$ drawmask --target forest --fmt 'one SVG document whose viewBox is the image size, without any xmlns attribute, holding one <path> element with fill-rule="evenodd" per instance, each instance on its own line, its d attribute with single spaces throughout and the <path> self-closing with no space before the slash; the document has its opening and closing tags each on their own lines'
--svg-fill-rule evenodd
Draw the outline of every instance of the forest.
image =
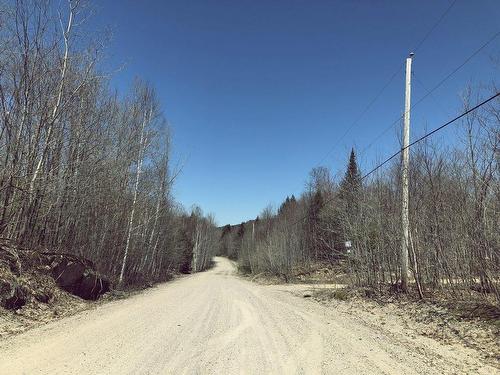
<svg viewBox="0 0 500 375">
<path fill-rule="evenodd" d="M 195 207 L 189 213 L 177 203 L 172 195 L 172 186 L 180 171 L 171 161 L 171 132 L 153 86 L 138 77 L 129 92 L 117 92 L 109 83 L 113 75 L 102 68 L 107 37 L 86 27 L 92 10 L 88 3 L 81 1 L 55 3 L 28 0 L 2 3 L 0 11 L 0 200 L 0 236 L 19 247 L 78 255 L 95 263 L 98 270 L 120 286 L 132 286 L 169 279 L 174 272 L 203 271 L 209 264 L 217 238 L 213 219 Z"/>
<path fill-rule="evenodd" d="M 287 281 L 298 273 L 311 272 L 321 264 L 337 268 L 342 281 L 352 286 L 366 287 L 379 291 L 401 291 L 401 160 L 397 157 L 370 175 L 364 175 L 358 166 L 356 151 L 352 149 L 343 172 L 339 173 L 323 166 L 312 168 L 301 197 L 289 196 L 276 208 L 269 206 L 254 220 L 234 226 L 227 225 L 221 229 L 219 252 L 237 260 L 240 270 L 245 273 L 277 275 Z M 428 138 L 410 148 L 411 160 L 409 174 L 410 245 L 409 249 L 410 291 L 422 299 L 438 293 L 453 297 L 486 299 L 498 305 L 500 296 L 500 179 L 500 99 L 495 99 L 452 125 L 459 136 L 459 143 L 449 144 Z M 467 89 L 463 94 L 463 111 L 467 110 L 481 97 L 497 93 L 496 87 L 480 85 L 477 89 Z"/>
<path fill-rule="evenodd" d="M 0 374 L 500 374 L 500 75 L 500 1 L 370 1 L 0 0 Z M 329 151 L 318 163 L 318 153 Z"/>
<path fill-rule="evenodd" d="M 337 179 L 338 172 L 322 166 L 312 168 L 301 196 L 289 196 L 278 208 L 266 207 L 255 220 L 217 230 L 214 218 L 195 207 L 188 212 L 175 201 L 171 188 L 181 170 L 171 162 L 172 135 L 153 85 L 138 78 L 128 92 L 118 92 L 110 87 L 111 74 L 100 68 L 105 51 L 104 35 L 87 32 L 86 23 L 91 11 L 84 2 L 70 2 L 54 11 L 53 4 L 36 0 L 2 4 L 1 11 L 0 56 L 0 236 L 19 246 L 74 254 L 92 260 L 98 270 L 120 285 L 134 285 L 169 279 L 174 272 L 202 271 L 208 267 L 215 252 L 237 259 L 241 272 L 259 273 L 265 272 L 290 278 L 297 267 L 311 269 L 319 262 L 339 265 L 351 284 L 379 288 L 398 284 L 401 279 L 400 230 L 400 160 L 395 159 L 369 176 L 363 176 L 357 162 L 355 149 L 350 153 L 344 175 Z M 419 295 L 443 289 L 450 293 L 471 293 L 499 299 L 500 249 L 499 120 L 499 97 L 454 124 L 461 141 L 448 145 L 430 138 L 411 147 L 410 188 L 410 268 L 412 281 Z M 498 91 L 494 86 L 477 85 L 463 92 L 463 110 L 470 108 L 479 97 Z"/>
</svg>

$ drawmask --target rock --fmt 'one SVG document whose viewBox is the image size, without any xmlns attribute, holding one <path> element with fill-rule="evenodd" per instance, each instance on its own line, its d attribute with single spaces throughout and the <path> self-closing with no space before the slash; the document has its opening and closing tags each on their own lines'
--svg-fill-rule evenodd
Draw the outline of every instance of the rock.
<svg viewBox="0 0 500 375">
<path fill-rule="evenodd" d="M 95 271 L 93 263 L 85 259 L 65 254 L 59 254 L 51 259 L 52 270 L 52 274 L 57 284 L 65 290 L 75 295 L 87 300 L 97 300 L 103 294 L 110 290 L 110 284 L 109 280 L 101 276 Z"/>
<path fill-rule="evenodd" d="M 87 271 L 82 278 L 79 283 L 77 288 L 74 293 L 84 299 L 89 300 L 96 300 L 103 294 L 110 290 L 110 281 L 100 276 L 93 272 Z"/>
<path fill-rule="evenodd" d="M 27 300 L 27 294 L 26 290 L 14 281 L 0 280 L 0 303 L 4 308 L 14 310 L 18 309 L 26 304 Z"/>
<path fill-rule="evenodd" d="M 62 255 L 55 258 L 52 263 L 53 267 L 52 274 L 58 285 L 65 290 L 86 300 L 97 300 L 103 294 L 110 290 L 110 281 L 96 273 L 91 262 L 84 259 L 78 259 L 74 257 L 69 258 L 69 256 Z"/>
<path fill-rule="evenodd" d="M 95 300 L 111 289 L 110 281 L 97 273 L 94 265 L 90 260 L 71 254 L 43 252 L 17 248 L 9 243 L 5 243 L 0 240 L 0 305 L 10 309 L 16 309 L 25 304 L 27 300 L 35 300 L 42 303 L 49 303 L 54 295 L 51 279 L 46 285 L 42 280 L 45 275 L 51 276 L 59 287 L 72 294 L 88 300 Z M 36 276 L 36 282 L 26 284 L 26 288 L 20 286 L 21 280 L 21 272 L 30 273 L 26 270 L 31 270 Z"/>
<path fill-rule="evenodd" d="M 52 275 L 59 286 L 66 290 L 71 292 L 80 281 L 83 278 L 86 268 L 84 264 L 79 262 L 65 259 L 54 267 L 52 271 Z"/>
</svg>

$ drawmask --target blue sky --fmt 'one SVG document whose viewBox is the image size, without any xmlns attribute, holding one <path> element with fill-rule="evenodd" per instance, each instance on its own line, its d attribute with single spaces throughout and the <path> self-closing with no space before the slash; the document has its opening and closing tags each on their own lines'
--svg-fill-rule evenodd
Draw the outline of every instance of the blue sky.
<svg viewBox="0 0 500 375">
<path fill-rule="evenodd" d="M 183 171 L 175 185 L 175 198 L 187 208 L 196 203 L 206 212 L 213 212 L 219 224 L 233 224 L 253 218 L 269 203 L 278 204 L 288 195 L 301 193 L 310 169 L 321 162 L 335 173 L 343 173 L 351 146 L 362 150 L 402 113 L 404 98 L 404 60 L 450 5 L 451 1 L 216 1 L 151 1 L 107 0 L 97 3 L 93 24 L 97 30 L 109 25 L 114 32 L 102 66 L 110 70 L 125 64 L 123 69 L 113 75 L 111 85 L 125 91 L 137 75 L 155 86 L 173 132 L 174 160 L 183 164 Z M 412 94 L 414 103 L 454 69 L 500 29 L 500 6 L 497 0 L 477 1 L 459 0 L 418 50 L 413 63 L 415 77 Z M 460 94 L 468 84 L 499 82 L 499 65 L 492 62 L 492 58 L 500 59 L 500 36 L 412 111 L 412 138 L 423 134 L 426 129 L 438 126 L 460 111 Z M 395 129 L 390 131 L 360 157 L 361 168 L 366 171 L 379 160 L 399 148 Z M 401 67 L 391 84 L 344 138 L 340 138 L 392 76 Z M 436 138 L 445 141 L 452 139 L 456 130 L 452 126 Z"/>
</svg>

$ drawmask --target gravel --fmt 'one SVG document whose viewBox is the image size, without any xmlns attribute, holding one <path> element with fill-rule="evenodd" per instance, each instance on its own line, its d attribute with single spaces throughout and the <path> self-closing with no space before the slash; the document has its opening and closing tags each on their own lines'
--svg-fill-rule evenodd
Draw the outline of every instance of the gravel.
<svg viewBox="0 0 500 375">
<path fill-rule="evenodd" d="M 387 315 L 378 317 L 392 329 L 381 329 L 382 325 L 370 324 L 359 316 L 370 312 L 357 311 L 356 315 L 334 306 L 326 306 L 315 301 L 272 286 L 259 285 L 237 277 L 233 263 L 224 258 L 215 258 L 216 266 L 211 270 L 163 284 L 127 299 L 111 302 L 4 340 L 0 344 L 0 374 L 226 374 L 336 374 L 458 374 L 462 373 L 497 374 L 498 369 L 482 362 L 476 351 L 459 345 L 447 345 L 413 332 Z"/>
</svg>

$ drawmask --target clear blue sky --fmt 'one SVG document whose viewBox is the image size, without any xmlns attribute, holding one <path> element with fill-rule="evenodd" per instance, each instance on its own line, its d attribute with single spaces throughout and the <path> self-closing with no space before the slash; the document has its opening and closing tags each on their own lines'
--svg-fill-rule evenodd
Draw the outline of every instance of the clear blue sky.
<svg viewBox="0 0 500 375">
<path fill-rule="evenodd" d="M 287 194 L 300 194 L 310 169 L 318 164 L 403 62 L 408 54 L 430 29 L 452 1 L 283 1 L 274 0 L 203 1 L 193 0 L 166 1 L 109 0 L 96 3 L 95 28 L 111 25 L 114 36 L 109 46 L 104 67 L 115 68 L 126 62 L 125 68 L 113 76 L 112 85 L 125 91 L 135 76 L 143 77 L 155 86 L 173 131 L 174 159 L 185 163 L 175 187 L 175 197 L 187 208 L 196 203 L 206 212 L 214 213 L 219 224 L 236 223 L 253 218 L 269 203 L 279 204 Z M 413 85 L 414 103 L 426 93 L 421 83 L 429 90 L 500 29 L 500 4 L 497 0 L 485 1 L 459 0 L 416 53 L 414 61 L 415 76 L 420 82 Z M 500 36 L 412 111 L 412 138 L 440 124 L 460 110 L 460 93 L 468 83 L 499 83 L 500 71 L 490 57 L 500 58 Z M 375 104 L 322 163 L 337 173 L 344 170 L 350 148 L 362 149 L 403 112 L 404 75 L 402 69 Z M 398 147 L 395 130 L 391 130 L 360 158 L 362 169 L 366 170 Z M 439 139 L 448 140 L 455 133 L 451 126 Z"/>
</svg>

